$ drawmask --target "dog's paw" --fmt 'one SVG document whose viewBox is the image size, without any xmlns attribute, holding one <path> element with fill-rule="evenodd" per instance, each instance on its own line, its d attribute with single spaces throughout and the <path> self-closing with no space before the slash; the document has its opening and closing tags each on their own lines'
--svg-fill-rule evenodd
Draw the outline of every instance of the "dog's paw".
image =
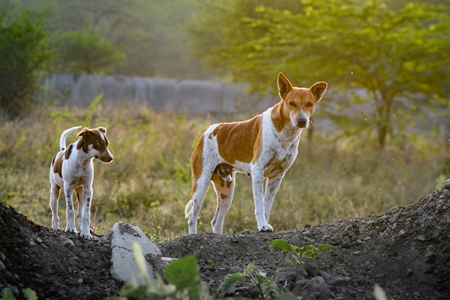
<svg viewBox="0 0 450 300">
<path fill-rule="evenodd" d="M 70 233 L 78 234 L 77 230 L 75 229 L 77 228 L 69 228 L 67 227 L 65 231 L 65 232 Z"/>
<path fill-rule="evenodd" d="M 91 234 L 87 233 L 89 234 L 85 234 L 81 233 L 80 236 L 82 238 L 87 239 L 91 239 L 92 238 Z"/>
<path fill-rule="evenodd" d="M 267 224 L 265 225 L 264 225 L 258 228 L 259 231 L 262 232 L 273 232 L 273 227 L 271 225 Z"/>
</svg>

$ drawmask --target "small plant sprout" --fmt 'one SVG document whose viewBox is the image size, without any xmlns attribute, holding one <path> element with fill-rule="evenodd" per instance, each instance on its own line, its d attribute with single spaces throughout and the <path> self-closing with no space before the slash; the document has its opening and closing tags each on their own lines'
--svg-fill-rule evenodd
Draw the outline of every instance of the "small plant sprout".
<svg viewBox="0 0 450 300">
<path fill-rule="evenodd" d="M 292 244 L 288 244 L 285 240 L 281 239 L 277 239 L 269 242 L 273 249 L 277 250 L 281 250 L 287 252 L 291 252 L 293 258 L 295 262 L 291 260 L 286 261 L 294 266 L 301 265 L 305 263 L 305 258 L 308 260 L 312 260 L 320 252 L 324 252 L 329 250 L 333 248 L 333 246 L 327 244 L 321 245 L 318 248 L 314 246 L 310 245 L 303 247 L 298 247 Z"/>
<path fill-rule="evenodd" d="M 207 262 L 206 269 L 210 271 L 214 271 L 216 268 L 216 263 L 212 262 L 214 261 L 208 260 Z"/>
<path fill-rule="evenodd" d="M 243 282 L 243 284 L 251 287 L 253 286 L 257 288 L 259 292 L 261 299 L 265 300 L 268 295 L 276 296 L 275 297 L 276 300 L 285 300 L 296 299 L 294 295 L 288 291 L 283 288 L 280 289 L 273 281 L 273 275 L 272 278 L 268 278 L 266 273 L 263 268 L 257 266 L 255 262 L 251 262 L 240 274 L 240 272 L 226 275 L 224 280 L 219 288 L 219 297 L 223 298 L 229 289 L 238 281 L 247 279 L 251 282 Z"/>
</svg>

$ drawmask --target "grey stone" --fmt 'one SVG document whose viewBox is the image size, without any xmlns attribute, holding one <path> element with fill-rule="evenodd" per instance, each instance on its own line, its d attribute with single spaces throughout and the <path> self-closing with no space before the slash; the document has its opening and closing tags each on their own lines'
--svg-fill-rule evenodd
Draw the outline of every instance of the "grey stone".
<svg viewBox="0 0 450 300">
<path fill-rule="evenodd" d="M 0 261 L 0 271 L 2 271 L 6 270 L 6 266 L 4 265 L 2 261 Z"/>
<path fill-rule="evenodd" d="M 314 295 L 315 299 L 326 300 L 330 299 L 332 295 L 330 288 L 329 288 L 324 279 L 320 276 L 317 276 L 307 281 L 301 289 L 294 292 L 294 294 L 307 296 Z"/>
<path fill-rule="evenodd" d="M 112 264 L 111 272 L 112 276 L 118 280 L 129 283 L 134 279 L 139 283 L 143 283 L 143 279 L 135 259 L 133 250 L 133 246 L 135 243 L 140 244 L 144 257 L 148 254 L 159 257 L 162 255 L 158 247 L 148 239 L 142 230 L 138 227 L 122 222 L 118 222 L 113 227 L 111 231 L 112 235 L 111 245 L 112 251 L 112 256 L 111 260 Z M 145 262 L 150 278 L 154 278 L 153 266 L 146 260 Z"/>
<path fill-rule="evenodd" d="M 69 248 L 74 248 L 75 246 L 74 242 L 70 239 L 67 238 L 63 236 L 60 237 L 62 243 L 65 247 L 71 249 Z"/>
</svg>

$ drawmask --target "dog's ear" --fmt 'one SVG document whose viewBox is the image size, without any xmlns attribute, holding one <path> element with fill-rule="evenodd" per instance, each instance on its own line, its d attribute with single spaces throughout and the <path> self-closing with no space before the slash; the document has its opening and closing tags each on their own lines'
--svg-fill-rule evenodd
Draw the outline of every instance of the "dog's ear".
<svg viewBox="0 0 450 300">
<path fill-rule="evenodd" d="M 80 136 L 85 136 L 87 134 L 91 132 L 91 130 L 86 127 L 81 131 L 79 132 L 77 136 L 79 137 Z"/>
<path fill-rule="evenodd" d="M 292 84 L 290 82 L 284 74 L 280 72 L 278 75 L 277 82 L 279 96 L 280 96 L 283 100 L 286 96 L 293 88 Z"/>
<path fill-rule="evenodd" d="M 105 134 L 106 134 L 107 130 L 105 127 L 101 126 L 96 128 L 98 129 L 98 130 Z"/>
<path fill-rule="evenodd" d="M 326 92 L 328 85 L 326 82 L 321 81 L 316 83 L 310 87 L 310 90 L 314 96 L 316 100 L 316 103 L 320 101 L 324 93 Z"/>
</svg>

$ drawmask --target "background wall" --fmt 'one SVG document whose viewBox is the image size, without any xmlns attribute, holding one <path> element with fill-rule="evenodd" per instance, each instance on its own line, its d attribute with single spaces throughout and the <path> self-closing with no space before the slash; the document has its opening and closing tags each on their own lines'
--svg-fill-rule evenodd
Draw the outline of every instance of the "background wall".
<svg viewBox="0 0 450 300">
<path fill-rule="evenodd" d="M 249 93 L 247 85 L 196 80 L 185 80 L 137 77 L 56 74 L 47 78 L 45 82 L 46 97 L 54 100 L 59 105 L 70 106 L 87 107 L 100 93 L 104 93 L 103 103 L 114 105 L 125 104 L 130 105 L 151 107 L 158 112 L 168 109 L 185 112 L 186 111 L 217 114 L 221 113 L 262 112 L 279 101 L 279 96 L 266 96 L 262 97 Z"/>
</svg>

